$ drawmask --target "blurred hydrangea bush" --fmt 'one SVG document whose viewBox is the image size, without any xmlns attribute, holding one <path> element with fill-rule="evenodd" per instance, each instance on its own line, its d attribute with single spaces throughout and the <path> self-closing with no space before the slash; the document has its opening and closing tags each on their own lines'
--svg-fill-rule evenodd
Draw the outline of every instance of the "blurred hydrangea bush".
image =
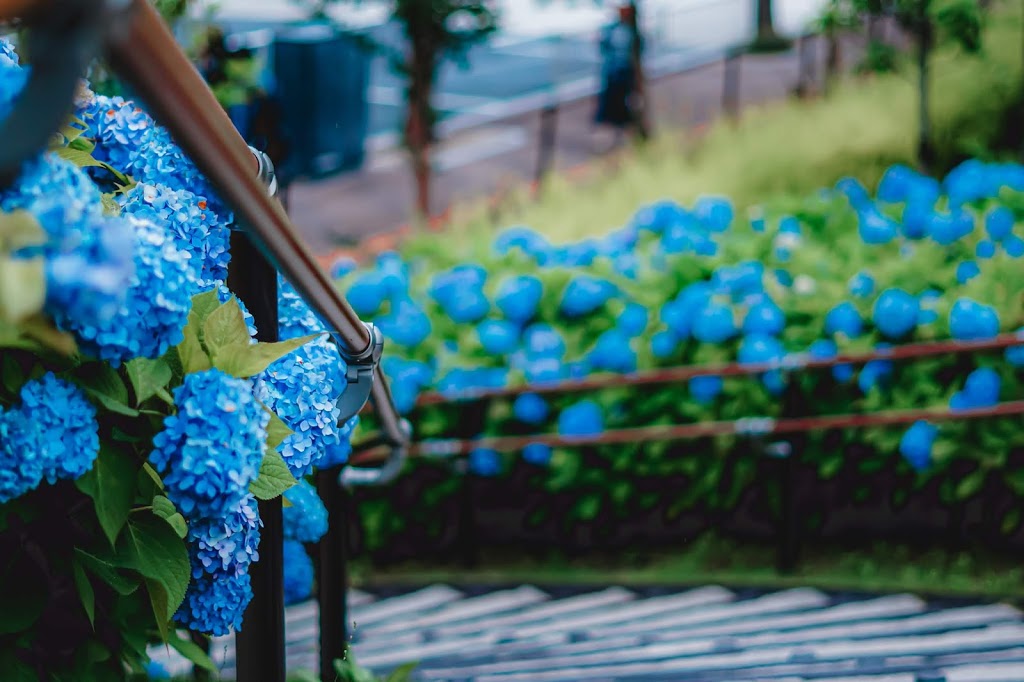
<svg viewBox="0 0 1024 682">
<path fill-rule="evenodd" d="M 409 340 L 381 325 L 404 357 L 390 357 L 384 366 L 403 408 L 411 411 L 419 394 L 433 390 L 452 397 L 495 386 L 533 386 L 567 379 L 701 363 L 786 363 L 802 356 L 825 358 L 915 341 L 984 339 L 1019 330 L 1024 322 L 1024 166 L 966 161 L 940 182 L 899 165 L 888 169 L 875 193 L 850 177 L 808 198 L 777 198 L 747 217 L 722 197 L 703 198 L 690 208 L 668 201 L 641 207 L 628 223 L 604 236 L 558 246 L 528 227 L 508 228 L 462 263 L 451 252 L 413 243 L 402 254 L 386 253 L 365 269 L 339 268 L 341 284 L 358 293 L 363 312 L 385 321 L 410 315 L 433 332 Z M 541 433 L 584 435 L 621 427 L 800 414 L 809 415 L 906 408 L 971 408 L 1021 397 L 1022 346 L 1007 351 L 899 362 L 879 361 L 821 371 L 774 371 L 751 377 L 698 376 L 685 385 L 624 387 L 573 395 L 524 395 L 516 400 L 493 400 L 474 434 L 465 405 L 419 407 L 414 418 L 419 438 Z M 576 496 L 570 517 L 589 519 L 600 513 L 627 515 L 660 504 L 674 513 L 687 509 L 730 509 L 755 482 L 758 466 L 754 447 L 733 436 L 675 445 L 660 443 L 580 449 L 531 447 L 521 453 L 473 452 L 468 465 L 478 475 L 495 476 L 540 465 L 531 478 L 548 490 Z M 1024 438 L 1013 417 L 895 428 L 812 434 L 800 457 L 823 479 L 839 476 L 868 485 L 868 474 L 890 470 L 899 482 L 898 498 L 930 485 L 947 504 L 971 498 L 990 485 L 1024 494 Z M 375 502 L 364 513 L 370 547 L 383 545 L 403 512 Z M 680 482 L 661 500 L 652 491 L 665 479 Z M 1008 530 L 1020 521 L 1016 511 L 1004 520 Z"/>
<path fill-rule="evenodd" d="M 134 103 L 84 91 L 69 122 L 46 152 L 26 163 L 16 183 L 0 192 L 0 554 L 0 582 L 18 594 L 0 605 L 0 659 L 5 679 L 119 680 L 147 669 L 147 646 L 164 641 L 201 665 L 212 666 L 200 649 L 176 632 L 176 627 L 219 636 L 241 627 L 252 593 L 248 569 L 258 560 L 261 522 L 256 501 L 287 494 L 289 539 L 313 543 L 327 531 L 326 511 L 303 475 L 346 461 L 353 422 L 339 425 L 336 403 L 345 387 L 345 364 L 313 313 L 284 281 L 280 281 L 280 343 L 256 343 L 253 319 L 226 286 L 231 216 L 193 164 L 154 121 Z M 0 116 L 7 116 L 26 79 L 11 46 L 0 40 Z M 308 597 L 313 585 L 308 556 L 288 579 L 289 598 Z"/>
</svg>

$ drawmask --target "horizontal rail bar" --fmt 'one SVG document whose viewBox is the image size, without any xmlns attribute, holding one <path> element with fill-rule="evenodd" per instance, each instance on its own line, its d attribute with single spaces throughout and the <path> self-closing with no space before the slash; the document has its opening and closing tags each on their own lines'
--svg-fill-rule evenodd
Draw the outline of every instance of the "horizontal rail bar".
<svg viewBox="0 0 1024 682">
<path fill-rule="evenodd" d="M 902 360 L 950 354 L 960 354 L 1003 349 L 1024 344 L 1024 337 L 1013 332 L 982 341 L 963 341 L 947 340 L 908 344 L 862 353 L 840 354 L 833 358 L 814 358 L 805 353 L 791 354 L 777 362 L 752 364 L 743 364 L 737 362 L 682 366 L 652 370 L 630 374 L 611 374 L 556 382 L 447 393 L 432 392 L 421 395 L 416 406 L 469 402 L 517 396 L 523 393 L 556 394 L 632 386 L 641 386 L 680 382 L 701 376 L 736 376 L 761 374 L 772 370 L 821 369 L 850 364 L 864 364 L 873 360 Z"/>
<path fill-rule="evenodd" d="M 545 434 L 489 437 L 467 440 L 441 440 L 416 442 L 411 445 L 409 455 L 416 457 L 448 457 L 466 455 L 476 449 L 485 448 L 500 451 L 518 451 L 531 444 L 544 444 L 555 447 L 575 447 L 639 443 L 657 441 L 690 440 L 724 435 L 757 436 L 777 435 L 842 428 L 858 428 L 879 427 L 909 424 L 919 420 L 942 421 L 1012 416 L 1024 414 L 1024 401 L 1010 401 L 986 408 L 958 410 L 929 408 L 780 419 L 766 418 L 749 418 L 730 421 L 718 421 L 687 424 L 646 426 L 612 430 L 590 436 L 568 437 L 555 434 Z M 371 451 L 353 457 L 354 463 L 376 461 L 384 455 L 379 451 Z"/>
</svg>

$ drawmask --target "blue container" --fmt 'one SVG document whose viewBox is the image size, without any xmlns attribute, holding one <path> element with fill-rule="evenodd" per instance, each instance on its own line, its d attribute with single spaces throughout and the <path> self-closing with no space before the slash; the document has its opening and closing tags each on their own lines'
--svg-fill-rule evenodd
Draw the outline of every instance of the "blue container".
<svg viewBox="0 0 1024 682">
<path fill-rule="evenodd" d="M 322 177 L 359 167 L 364 160 L 368 121 L 367 91 L 371 56 L 355 37 L 326 24 L 312 23 L 278 30 L 274 42 L 270 62 L 273 75 L 274 93 L 282 107 L 284 129 L 288 137 L 290 151 L 281 171 L 287 177 Z"/>
</svg>

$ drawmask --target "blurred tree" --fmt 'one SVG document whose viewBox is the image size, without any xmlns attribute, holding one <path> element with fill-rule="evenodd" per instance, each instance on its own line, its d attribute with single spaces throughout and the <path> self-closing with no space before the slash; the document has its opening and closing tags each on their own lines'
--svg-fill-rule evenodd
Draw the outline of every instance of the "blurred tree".
<svg viewBox="0 0 1024 682">
<path fill-rule="evenodd" d="M 981 50 L 982 22 L 982 10 L 978 0 L 854 0 L 858 10 L 871 14 L 892 16 L 904 31 L 910 34 L 915 40 L 919 95 L 918 108 L 919 127 L 918 144 L 918 159 L 924 170 L 931 170 L 935 160 L 934 148 L 931 140 L 930 97 L 929 85 L 931 53 L 939 40 L 949 40 L 970 54 Z"/>
<path fill-rule="evenodd" d="M 421 219 L 429 218 L 431 176 L 430 147 L 436 140 L 436 113 L 432 105 L 433 91 L 439 69 L 446 57 L 464 64 L 469 48 L 483 40 L 496 29 L 498 16 L 491 0 L 388 0 L 391 20 L 402 30 L 403 42 L 397 46 L 373 41 L 374 47 L 388 56 L 392 68 L 405 77 L 405 98 L 407 107 L 404 129 L 404 142 L 409 152 L 416 188 L 416 210 Z M 315 18 L 325 18 L 330 5 L 361 0 L 316 0 L 311 12 Z"/>
<path fill-rule="evenodd" d="M 855 28 L 860 20 L 853 0 L 830 0 L 824 9 L 818 21 L 818 28 L 825 38 L 826 42 L 825 87 L 827 91 L 840 71 L 842 59 L 839 37 L 843 31 Z"/>
<path fill-rule="evenodd" d="M 756 0 L 756 35 L 749 49 L 758 52 L 770 52 L 788 49 L 791 42 L 776 32 L 774 25 L 772 0 Z"/>
</svg>

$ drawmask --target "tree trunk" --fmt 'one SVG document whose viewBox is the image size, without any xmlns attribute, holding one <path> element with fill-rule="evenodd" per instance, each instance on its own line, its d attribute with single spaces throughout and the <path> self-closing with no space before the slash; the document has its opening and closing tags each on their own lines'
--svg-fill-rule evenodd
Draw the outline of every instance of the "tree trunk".
<svg viewBox="0 0 1024 682">
<path fill-rule="evenodd" d="M 827 48 L 825 70 L 825 88 L 827 90 L 839 72 L 841 67 L 841 56 L 838 32 L 835 28 L 831 28 L 827 33 Z"/>
<path fill-rule="evenodd" d="M 772 6 L 772 0 L 757 0 L 757 42 L 759 43 L 775 41 L 777 37 L 774 28 Z"/>
<path fill-rule="evenodd" d="M 631 0 L 630 4 L 631 14 L 631 27 L 633 35 L 631 59 L 634 73 L 634 103 L 635 109 L 634 124 L 637 137 L 641 140 L 647 140 L 651 133 L 651 127 L 645 78 L 642 55 L 643 51 L 643 38 L 636 0 Z"/>
<path fill-rule="evenodd" d="M 430 147 L 433 136 L 430 95 L 432 90 L 434 71 L 434 55 L 425 49 L 414 45 L 409 70 L 408 103 L 406 133 L 406 144 L 410 154 L 416 194 L 415 202 L 416 218 L 424 222 L 429 221 L 431 205 L 430 197 L 431 183 Z"/>
<path fill-rule="evenodd" d="M 924 171 L 929 172 L 934 170 L 935 153 L 931 138 L 929 75 L 929 61 L 933 40 L 933 27 L 926 15 L 921 17 L 918 27 L 918 41 L 919 93 L 919 111 L 918 159 Z"/>
</svg>

